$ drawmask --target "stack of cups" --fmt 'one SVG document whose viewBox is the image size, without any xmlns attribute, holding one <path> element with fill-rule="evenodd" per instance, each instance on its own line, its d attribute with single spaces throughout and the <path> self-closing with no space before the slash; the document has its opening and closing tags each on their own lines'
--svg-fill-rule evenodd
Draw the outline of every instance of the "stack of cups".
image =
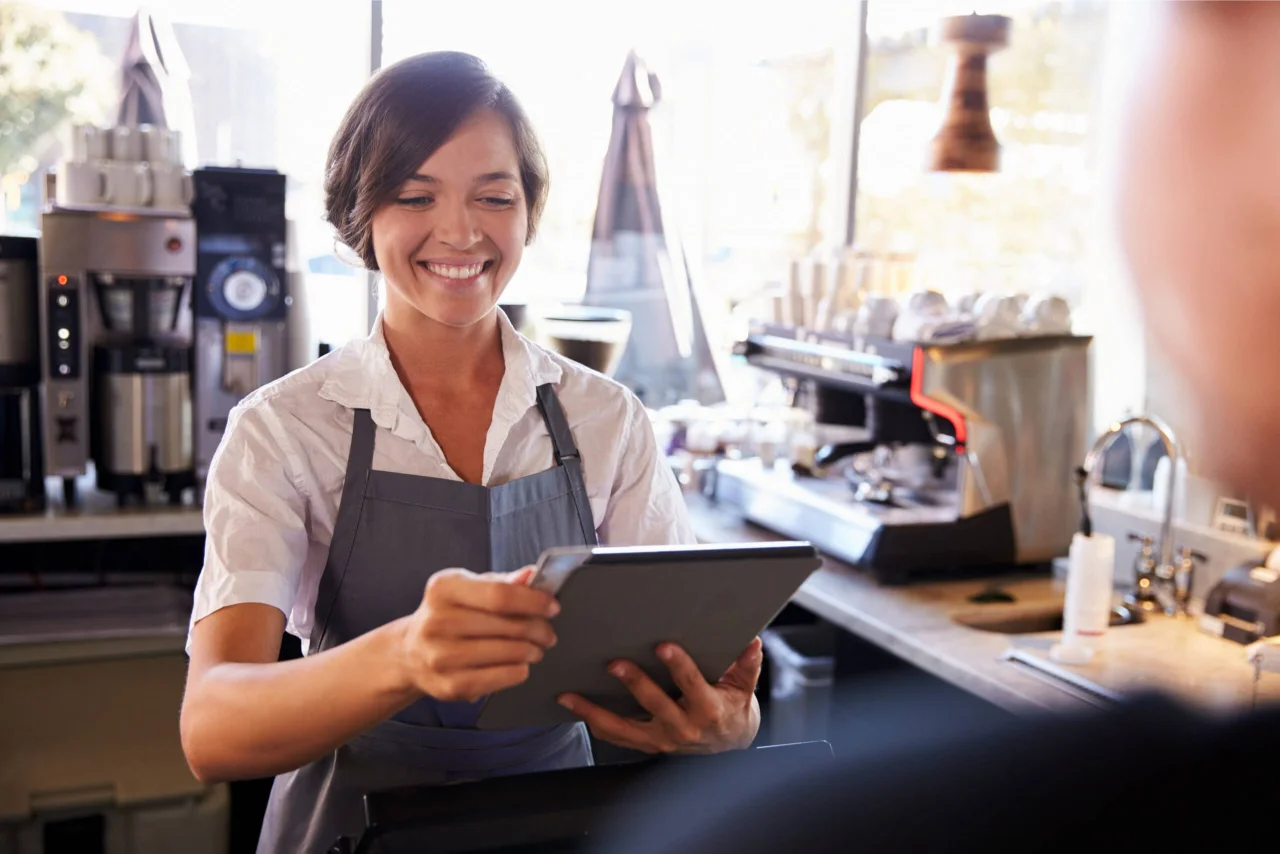
<svg viewBox="0 0 1280 854">
<path fill-rule="evenodd" d="M 59 162 L 55 191 L 57 204 L 64 207 L 152 208 L 167 212 L 184 213 L 189 209 L 193 194 L 192 178 L 181 163 L 180 136 L 178 131 L 149 125 L 104 128 L 89 124 L 74 125 L 71 132 L 70 156 Z"/>
</svg>

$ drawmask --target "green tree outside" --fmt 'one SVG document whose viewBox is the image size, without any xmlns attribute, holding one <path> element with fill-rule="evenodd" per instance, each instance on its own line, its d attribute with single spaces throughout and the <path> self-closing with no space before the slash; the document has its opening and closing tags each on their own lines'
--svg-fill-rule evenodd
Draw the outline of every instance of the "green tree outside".
<svg viewBox="0 0 1280 854">
<path fill-rule="evenodd" d="M 51 165 L 44 160 L 56 147 L 58 133 L 71 123 L 101 121 L 117 87 L 112 63 L 102 54 L 93 36 L 70 25 L 60 13 L 23 3 L 0 3 L 0 228 L 29 224 L 40 196 L 34 179 L 41 168 Z"/>
</svg>

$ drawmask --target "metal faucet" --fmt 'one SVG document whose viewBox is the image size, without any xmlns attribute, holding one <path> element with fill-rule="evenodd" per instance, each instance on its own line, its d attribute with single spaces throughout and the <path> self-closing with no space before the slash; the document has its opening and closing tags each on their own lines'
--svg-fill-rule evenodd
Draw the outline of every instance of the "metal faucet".
<svg viewBox="0 0 1280 854">
<path fill-rule="evenodd" d="M 1187 572 L 1181 561 L 1176 566 L 1173 555 L 1174 549 L 1172 528 L 1178 464 L 1182 459 L 1182 451 L 1175 434 L 1164 422 L 1154 416 L 1133 416 L 1113 423 L 1098 438 L 1086 456 L 1083 466 L 1088 483 L 1094 481 L 1098 460 L 1125 429 L 1134 424 L 1142 424 L 1156 431 L 1170 460 L 1170 473 L 1163 519 L 1160 530 L 1159 561 L 1153 565 L 1149 545 L 1146 551 L 1146 559 L 1136 569 L 1136 585 L 1124 598 L 1125 604 L 1149 612 L 1160 610 L 1171 616 L 1186 612 L 1190 585 L 1177 583 Z M 1161 603 L 1159 592 L 1166 592 L 1167 602 Z"/>
</svg>

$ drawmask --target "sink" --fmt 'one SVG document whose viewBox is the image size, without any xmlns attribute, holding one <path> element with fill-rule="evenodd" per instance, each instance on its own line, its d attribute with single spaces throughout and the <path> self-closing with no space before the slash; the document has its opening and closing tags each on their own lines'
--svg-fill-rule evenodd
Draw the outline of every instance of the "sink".
<svg viewBox="0 0 1280 854">
<path fill-rule="evenodd" d="M 1036 608 L 1006 608 L 966 611 L 952 615 L 952 620 L 967 627 L 982 631 L 1005 634 L 1026 634 L 1061 631 L 1063 627 L 1062 603 L 1044 605 Z M 1140 611 L 1117 605 L 1111 612 L 1110 626 L 1115 627 L 1143 623 L 1144 617 Z"/>
</svg>

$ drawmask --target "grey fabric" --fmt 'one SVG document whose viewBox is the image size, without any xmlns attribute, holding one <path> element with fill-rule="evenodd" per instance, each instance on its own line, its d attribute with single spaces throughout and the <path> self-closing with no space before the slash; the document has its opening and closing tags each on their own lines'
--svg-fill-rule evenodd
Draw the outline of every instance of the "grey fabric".
<svg viewBox="0 0 1280 854">
<path fill-rule="evenodd" d="M 375 427 L 368 410 L 356 410 L 343 494 L 328 561 L 319 585 L 313 651 L 327 650 L 417 609 L 428 577 L 442 569 L 459 566 L 476 572 L 511 571 L 534 562 L 545 548 L 597 543 L 575 443 L 551 385 L 538 388 L 538 401 L 556 454 L 553 468 L 491 488 L 462 482 L 372 470 Z M 357 836 L 364 828 L 362 796 L 368 791 L 411 785 L 443 784 L 492 776 L 591 765 L 590 742 L 583 724 L 504 731 L 478 731 L 474 726 L 482 703 L 446 703 L 427 697 L 348 742 L 331 755 L 275 779 L 258 846 L 259 854 L 326 851 L 340 835 Z"/>
<path fill-rule="evenodd" d="M 582 529 L 584 543 L 594 545 L 598 542 L 584 484 L 579 454 L 562 407 L 550 384 L 537 387 L 537 405 L 552 438 L 557 465 L 567 467 L 571 484 L 580 485 L 581 489 L 575 487 L 570 495 Z"/>
</svg>

